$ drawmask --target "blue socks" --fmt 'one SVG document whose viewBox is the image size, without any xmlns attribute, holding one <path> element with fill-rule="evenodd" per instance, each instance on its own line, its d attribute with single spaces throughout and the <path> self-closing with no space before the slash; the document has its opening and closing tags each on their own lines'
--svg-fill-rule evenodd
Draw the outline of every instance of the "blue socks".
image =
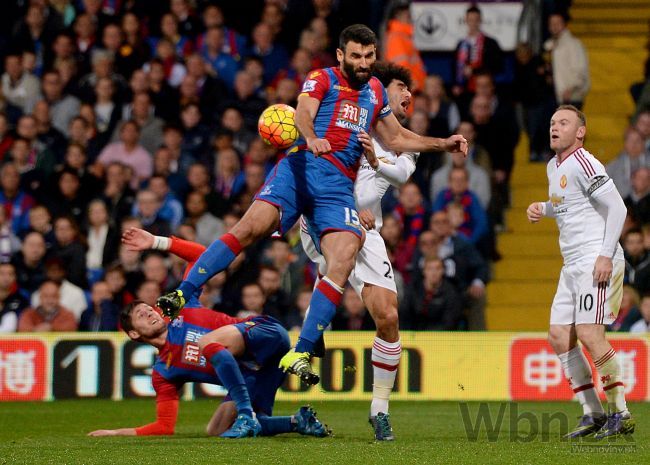
<svg viewBox="0 0 650 465">
<path fill-rule="evenodd" d="M 293 432 L 296 428 L 296 424 L 291 421 L 292 416 L 278 416 L 274 417 L 262 415 L 258 415 L 257 418 L 261 425 L 262 429 L 260 434 L 263 436 L 271 436 L 279 434 Z"/>
<path fill-rule="evenodd" d="M 312 353 L 315 343 L 321 336 L 330 323 L 336 313 L 336 308 L 340 303 L 342 295 L 342 291 L 325 277 L 317 286 L 312 295 L 310 303 L 309 311 L 303 325 L 295 350 L 297 352 L 305 352 Z"/>
<path fill-rule="evenodd" d="M 237 413 L 247 415 L 252 417 L 253 411 L 247 387 L 238 365 L 232 354 L 221 345 L 216 343 L 206 345 L 203 351 L 204 356 L 209 359 L 217 374 L 223 386 L 227 389 L 230 396 L 236 404 Z"/>
</svg>

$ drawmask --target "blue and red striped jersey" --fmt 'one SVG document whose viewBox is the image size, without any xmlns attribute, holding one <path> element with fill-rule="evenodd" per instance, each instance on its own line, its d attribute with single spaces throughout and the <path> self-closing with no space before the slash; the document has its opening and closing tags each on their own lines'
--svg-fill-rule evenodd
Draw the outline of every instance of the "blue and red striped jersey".
<svg viewBox="0 0 650 465">
<path fill-rule="evenodd" d="M 248 320 L 233 317 L 207 308 L 188 308 L 182 310 L 177 318 L 168 324 L 168 332 L 166 341 L 154 363 L 153 370 L 158 373 L 166 380 L 178 386 L 186 382 L 196 382 L 216 384 L 220 384 L 214 369 L 200 353 L 198 341 L 203 335 L 221 327 Z"/>
<path fill-rule="evenodd" d="M 314 120 L 314 131 L 317 137 L 328 139 L 333 152 L 322 156 L 333 163 L 347 175 L 354 179 L 363 150 L 357 136 L 361 129 L 369 133 L 377 119 L 391 114 L 387 93 L 383 85 L 376 77 L 372 77 L 369 81 L 358 88 L 354 88 L 338 68 L 333 67 L 312 71 L 303 84 L 301 95 L 307 95 L 317 99 L 321 102 Z M 301 136 L 293 147 L 306 148 L 306 141 Z"/>
</svg>

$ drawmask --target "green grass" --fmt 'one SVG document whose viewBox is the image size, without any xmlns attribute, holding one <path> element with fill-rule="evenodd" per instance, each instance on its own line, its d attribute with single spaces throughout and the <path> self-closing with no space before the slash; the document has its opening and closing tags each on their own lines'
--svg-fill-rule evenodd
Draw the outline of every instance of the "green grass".
<svg viewBox="0 0 650 465">
<path fill-rule="evenodd" d="M 505 405 L 501 431 L 496 441 L 489 441 L 484 426 L 476 440 L 468 439 L 459 403 L 450 402 L 395 402 L 390 405 L 397 440 L 393 443 L 374 443 L 367 421 L 368 402 L 318 402 L 313 405 L 322 420 L 334 429 L 334 437 L 322 439 L 302 437 L 294 434 L 243 440 L 225 440 L 205 437 L 204 427 L 218 403 L 206 400 L 182 402 L 176 436 L 170 437 L 129 437 L 91 438 L 84 435 L 91 430 L 142 425 L 153 419 L 154 402 L 145 400 L 113 401 L 79 400 L 44 403 L 0 403 L 0 464 L 172 464 L 353 464 L 473 464 L 553 464 L 626 462 L 631 463 L 650 463 L 650 406 L 644 403 L 629 405 L 637 420 L 637 431 L 630 442 L 622 439 L 612 443 L 583 441 L 582 446 L 604 445 L 605 449 L 576 452 L 571 443 L 559 439 L 559 421 L 552 422 L 547 439 L 540 433 L 531 438 L 529 423 L 522 419 L 510 430 L 513 404 Z M 580 409 L 576 403 L 517 403 L 516 409 L 521 419 L 523 413 L 540 421 L 544 414 L 560 413 L 573 425 Z M 277 404 L 276 414 L 289 414 L 297 410 L 298 403 Z M 467 408 L 473 423 L 479 408 L 479 403 L 468 403 Z M 489 407 L 495 420 L 501 404 L 491 402 Z M 634 450 L 622 452 L 614 446 L 625 445 Z M 526 442 L 512 440 L 511 435 L 519 434 Z"/>
</svg>

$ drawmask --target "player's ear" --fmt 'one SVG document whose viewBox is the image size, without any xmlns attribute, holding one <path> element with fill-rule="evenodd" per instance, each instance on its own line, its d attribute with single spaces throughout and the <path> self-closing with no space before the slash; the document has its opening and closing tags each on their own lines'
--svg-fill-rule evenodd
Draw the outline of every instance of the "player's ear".
<svg viewBox="0 0 650 465">
<path fill-rule="evenodd" d="M 336 49 L 336 54 L 338 62 L 341 63 L 344 61 L 344 51 L 339 48 Z"/>
<path fill-rule="evenodd" d="M 580 126 L 578 129 L 577 134 L 577 138 L 581 140 L 584 140 L 586 133 L 586 127 L 584 126 Z"/>
<path fill-rule="evenodd" d="M 129 330 L 127 333 L 128 337 L 133 340 L 136 341 L 140 340 L 141 335 L 135 330 Z"/>
</svg>

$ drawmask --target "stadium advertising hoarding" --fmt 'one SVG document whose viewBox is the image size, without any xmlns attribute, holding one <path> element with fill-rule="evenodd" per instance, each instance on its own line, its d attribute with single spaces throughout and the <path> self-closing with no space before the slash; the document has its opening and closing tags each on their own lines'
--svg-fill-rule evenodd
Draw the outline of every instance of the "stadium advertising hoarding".
<svg viewBox="0 0 650 465">
<path fill-rule="evenodd" d="M 561 366 L 543 334 L 402 332 L 402 343 L 404 349 L 393 400 L 570 400 L 574 396 L 563 375 Z M 47 333 L 35 334 L 16 334 L 0 336 L 0 401 L 69 399 L 74 398 L 138 398 L 154 396 L 150 378 L 152 364 L 156 351 L 153 347 L 133 342 L 120 333 Z M 295 377 L 290 377 L 278 394 L 278 400 L 357 400 L 370 398 L 372 387 L 371 345 L 374 335 L 369 332 L 331 332 L 326 335 L 327 356 L 315 363 L 323 376 L 321 384 L 310 387 L 298 384 Z M 650 400 L 648 389 L 648 344 L 645 338 L 618 335 L 610 341 L 620 357 L 627 398 L 631 400 Z M 217 386 L 187 384 L 183 395 L 185 399 L 224 396 L 224 390 Z"/>
<path fill-rule="evenodd" d="M 418 49 L 424 51 L 453 51 L 460 40 L 466 35 L 465 14 L 467 9 L 474 2 L 460 1 L 432 1 L 420 0 L 412 3 L 411 9 L 414 25 L 414 32 L 415 44 Z M 482 1 L 479 5 L 482 17 L 482 30 L 497 41 L 502 49 L 506 51 L 512 51 L 516 48 L 517 27 L 523 7 L 522 1 Z"/>
</svg>

